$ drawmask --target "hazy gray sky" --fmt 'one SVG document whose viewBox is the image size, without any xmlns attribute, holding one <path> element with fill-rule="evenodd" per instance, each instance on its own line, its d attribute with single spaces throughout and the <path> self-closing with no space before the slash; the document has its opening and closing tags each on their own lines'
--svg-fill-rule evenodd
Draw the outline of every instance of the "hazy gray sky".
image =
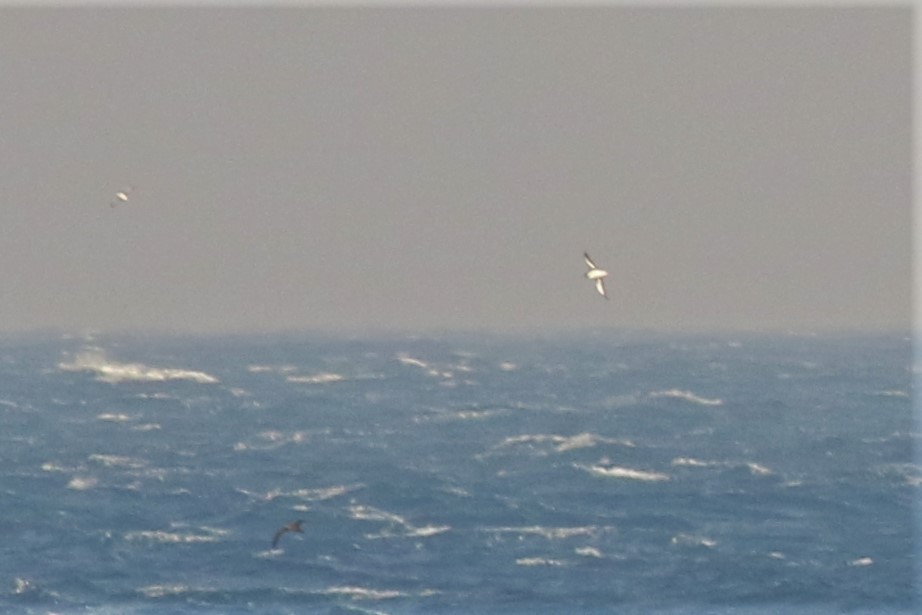
<svg viewBox="0 0 922 615">
<path fill-rule="evenodd" d="M 0 330 L 165 328 L 208 332 L 284 329 L 384 329 L 574 327 L 794 329 L 909 327 L 911 309 L 911 8 L 588 7 L 584 8 L 54 8 L 0 7 Z M 583 250 L 610 272 L 606 302 L 584 277 Z M 116 191 L 137 185 L 128 205 L 108 207 Z"/>
</svg>

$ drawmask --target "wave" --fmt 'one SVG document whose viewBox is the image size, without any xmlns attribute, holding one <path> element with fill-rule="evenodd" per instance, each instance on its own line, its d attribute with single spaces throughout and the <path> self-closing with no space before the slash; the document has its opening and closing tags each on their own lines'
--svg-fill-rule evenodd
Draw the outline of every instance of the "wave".
<svg viewBox="0 0 922 615">
<path fill-rule="evenodd" d="M 401 364 L 422 369 L 427 375 L 446 379 L 450 379 L 454 377 L 453 371 L 438 369 L 419 359 L 410 356 L 404 353 L 399 353 L 396 357 Z M 459 371 L 470 371 L 462 366 L 454 366 Z"/>
<path fill-rule="evenodd" d="M 685 391 L 677 389 L 651 392 L 647 396 L 652 399 L 664 398 L 671 399 L 675 399 L 703 406 L 718 406 L 723 405 L 724 400 L 716 398 L 712 399 L 701 397 L 689 391 Z"/>
<path fill-rule="evenodd" d="M 509 414 L 509 409 L 496 408 L 498 409 L 476 410 L 460 410 L 452 412 L 446 411 L 441 411 L 433 414 L 429 414 L 418 416 L 413 419 L 415 423 L 423 424 L 428 423 L 443 423 L 459 421 L 477 421 L 490 419 L 494 417 Z"/>
<path fill-rule="evenodd" d="M 94 477 L 84 476 L 74 476 L 67 484 L 68 489 L 79 491 L 83 491 L 91 489 L 97 486 L 99 480 Z"/>
<path fill-rule="evenodd" d="M 521 558 L 516 559 L 516 564 L 520 566 L 532 567 L 537 566 L 541 566 L 562 567 L 568 565 L 565 561 L 553 558 L 531 557 Z"/>
<path fill-rule="evenodd" d="M 230 534 L 229 530 L 207 526 L 201 526 L 186 532 L 158 530 L 144 530 L 128 532 L 123 535 L 126 541 L 144 541 L 171 544 L 185 543 L 217 543 L 224 537 Z M 177 530 L 188 529 L 187 525 L 179 523 L 173 523 L 170 530 Z"/>
<path fill-rule="evenodd" d="M 394 598 L 405 598 L 413 595 L 422 596 L 430 596 L 436 593 L 434 590 L 425 590 L 413 594 L 397 589 L 373 589 L 366 587 L 360 587 L 352 585 L 337 585 L 324 589 L 319 593 L 329 596 L 347 596 L 355 600 L 390 600 Z"/>
<path fill-rule="evenodd" d="M 287 376 L 286 381 L 291 383 L 308 384 L 324 384 L 343 381 L 347 378 L 339 374 L 326 372 L 310 376 Z"/>
<path fill-rule="evenodd" d="M 49 461 L 43 463 L 40 467 L 43 471 L 47 472 L 51 472 L 70 473 L 77 471 L 77 468 L 73 467 L 62 466 L 54 462 Z"/>
<path fill-rule="evenodd" d="M 159 584 L 146 586 L 138 589 L 137 592 L 148 598 L 161 598 L 191 594 L 206 594 L 218 591 L 214 588 L 189 586 L 179 583 L 174 584 Z"/>
<path fill-rule="evenodd" d="M 681 457 L 672 459 L 672 465 L 678 467 L 718 468 L 731 468 L 746 467 L 752 475 L 768 476 L 773 474 L 772 470 L 760 464 L 753 462 L 711 461 L 705 461 L 692 458 Z"/>
<path fill-rule="evenodd" d="M 62 599 L 62 595 L 56 591 L 48 589 L 37 583 L 29 579 L 21 577 L 15 577 L 10 592 L 11 595 L 23 597 L 27 597 L 32 600 L 49 600 L 57 604 Z"/>
<path fill-rule="evenodd" d="M 64 371 L 88 372 L 95 372 L 99 381 L 115 384 L 126 382 L 162 382 L 174 380 L 185 380 L 205 384 L 213 384 L 219 382 L 216 378 L 204 372 L 172 368 L 159 368 L 151 367 L 141 363 L 122 363 L 108 359 L 104 351 L 97 348 L 83 351 L 77 354 L 71 362 L 62 362 L 58 364 L 58 368 Z"/>
<path fill-rule="evenodd" d="M 282 374 L 282 375 L 295 373 L 298 368 L 292 365 L 272 365 L 252 364 L 247 367 L 247 371 L 251 373 L 267 373 Z"/>
<path fill-rule="evenodd" d="M 907 486 L 916 487 L 922 486 L 922 466 L 911 463 L 890 463 L 888 464 L 883 464 L 874 468 L 873 471 L 880 477 L 895 480 Z"/>
<path fill-rule="evenodd" d="M 451 530 L 451 526 L 447 525 L 427 525 L 427 526 L 411 528 L 403 535 L 406 537 L 428 537 L 433 536 L 447 532 Z"/>
<path fill-rule="evenodd" d="M 877 391 L 872 394 L 882 397 L 904 398 L 909 399 L 912 397 L 909 391 L 898 389 L 887 390 Z"/>
<path fill-rule="evenodd" d="M 91 454 L 88 459 L 108 467 L 116 467 L 134 469 L 146 467 L 149 463 L 145 460 L 124 456 L 101 454 Z"/>
<path fill-rule="evenodd" d="M 130 430 L 143 432 L 146 431 L 153 431 L 161 429 L 161 425 L 157 423 L 145 423 L 132 426 Z"/>
<path fill-rule="evenodd" d="M 717 542 L 709 538 L 686 534 L 679 534 L 672 537 L 671 542 L 672 545 L 685 547 L 704 547 L 712 550 L 717 544 Z"/>
<path fill-rule="evenodd" d="M 238 452 L 245 451 L 260 451 L 271 450 L 289 444 L 302 444 L 308 442 L 312 436 L 314 432 L 301 430 L 289 432 L 284 432 L 276 430 L 269 430 L 257 434 L 256 438 L 261 441 L 260 443 L 246 442 L 240 441 L 234 444 L 233 450 Z"/>
<path fill-rule="evenodd" d="M 509 527 L 499 527 L 483 528 L 481 531 L 488 533 L 499 534 L 535 535 L 543 537 L 549 540 L 557 540 L 566 539 L 579 536 L 596 536 L 600 531 L 613 529 L 609 527 L 602 528 L 595 526 L 559 527 L 529 526 L 519 527 L 511 526 Z"/>
<path fill-rule="evenodd" d="M 451 531 L 451 525 L 437 525 L 415 526 L 399 515 L 369 506 L 361 505 L 351 505 L 349 509 L 350 517 L 355 520 L 374 521 L 381 521 L 389 523 L 391 528 L 398 527 L 402 531 L 395 533 L 389 530 L 385 530 L 377 534 L 366 535 L 366 538 L 373 539 L 400 537 L 428 537 Z"/>
<path fill-rule="evenodd" d="M 615 478 L 654 482 L 670 480 L 670 476 L 664 473 L 613 466 L 603 466 L 599 465 L 587 466 L 580 464 L 572 464 L 577 468 L 586 471 L 595 476 L 610 478 Z"/>
<path fill-rule="evenodd" d="M 134 420 L 134 418 L 126 414 L 120 413 L 104 413 L 97 415 L 97 419 L 101 421 L 111 422 L 118 423 L 125 423 L 130 422 Z"/>
<path fill-rule="evenodd" d="M 360 483 L 345 485 L 337 485 L 329 487 L 300 489 L 289 491 L 274 490 L 264 493 L 253 492 L 240 488 L 234 489 L 238 492 L 256 501 L 271 501 L 277 498 L 284 497 L 298 498 L 309 501 L 323 501 L 344 495 L 364 488 L 366 484 Z"/>
<path fill-rule="evenodd" d="M 578 449 L 594 447 L 600 444 L 613 444 L 628 447 L 635 447 L 634 443 L 630 440 L 609 438 L 588 432 L 584 432 L 573 436 L 566 436 L 555 434 L 526 434 L 508 437 L 495 447 L 496 449 L 521 445 L 552 444 L 554 451 L 560 453 Z"/>
</svg>

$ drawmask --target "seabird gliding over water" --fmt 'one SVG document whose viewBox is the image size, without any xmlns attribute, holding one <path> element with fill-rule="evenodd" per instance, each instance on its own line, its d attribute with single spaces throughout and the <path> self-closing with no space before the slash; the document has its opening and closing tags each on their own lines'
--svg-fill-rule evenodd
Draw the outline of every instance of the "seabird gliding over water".
<svg viewBox="0 0 922 615">
<path fill-rule="evenodd" d="M 294 532 L 303 533 L 301 526 L 303 522 L 302 520 L 298 520 L 284 526 L 277 531 L 274 536 L 272 542 L 272 548 L 275 549 L 282 535 L 288 532 Z"/>
<path fill-rule="evenodd" d="M 599 293 L 608 300 L 604 285 L 603 280 L 608 274 L 608 272 L 597 267 L 586 252 L 584 252 L 584 258 L 586 263 L 589 268 L 585 275 L 589 279 L 595 281 L 595 287 Z"/>
</svg>

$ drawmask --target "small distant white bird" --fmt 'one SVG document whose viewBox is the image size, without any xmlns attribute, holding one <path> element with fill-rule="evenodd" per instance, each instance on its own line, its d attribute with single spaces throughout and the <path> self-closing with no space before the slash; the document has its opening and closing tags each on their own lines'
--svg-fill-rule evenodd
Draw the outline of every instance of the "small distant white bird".
<svg viewBox="0 0 922 615">
<path fill-rule="evenodd" d="M 606 293 L 603 280 L 608 274 L 608 272 L 597 267 L 586 252 L 584 252 L 584 259 L 589 269 L 585 275 L 588 279 L 595 281 L 595 286 L 600 295 L 608 299 L 608 295 Z"/>
<path fill-rule="evenodd" d="M 135 186 L 129 186 L 126 190 L 115 193 L 115 197 L 110 203 L 110 207 L 115 207 L 120 204 L 127 202 L 131 193 L 135 188 Z"/>
</svg>

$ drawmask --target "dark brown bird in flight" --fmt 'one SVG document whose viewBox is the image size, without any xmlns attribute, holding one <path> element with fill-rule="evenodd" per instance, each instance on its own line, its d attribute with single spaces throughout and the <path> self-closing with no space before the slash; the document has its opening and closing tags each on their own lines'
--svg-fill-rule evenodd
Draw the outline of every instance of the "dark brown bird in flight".
<svg viewBox="0 0 922 615">
<path fill-rule="evenodd" d="M 288 532 L 294 532 L 303 533 L 301 525 L 304 521 L 298 520 L 284 526 L 277 531 L 274 536 L 272 542 L 272 548 L 275 549 L 282 535 Z"/>
</svg>

